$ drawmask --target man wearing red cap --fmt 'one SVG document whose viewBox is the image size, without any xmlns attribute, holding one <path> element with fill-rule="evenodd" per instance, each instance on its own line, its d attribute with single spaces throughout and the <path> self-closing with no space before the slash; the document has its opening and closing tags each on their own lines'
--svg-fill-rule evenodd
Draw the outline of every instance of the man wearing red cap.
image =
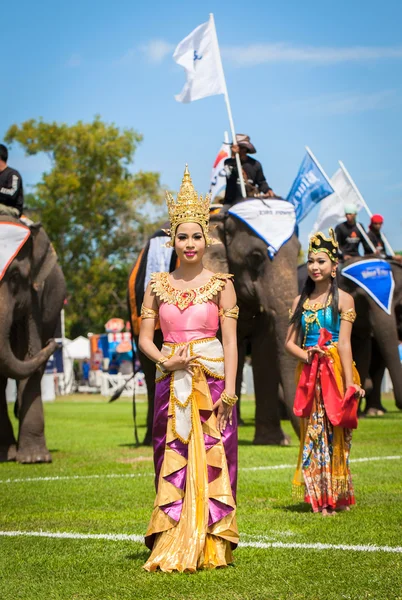
<svg viewBox="0 0 402 600">
<path fill-rule="evenodd" d="M 369 228 L 368 236 L 370 240 L 373 244 L 376 250 L 377 255 L 382 258 L 391 258 L 391 255 L 388 254 L 381 234 L 381 228 L 384 221 L 383 217 L 379 214 L 374 214 L 371 218 Z"/>
</svg>

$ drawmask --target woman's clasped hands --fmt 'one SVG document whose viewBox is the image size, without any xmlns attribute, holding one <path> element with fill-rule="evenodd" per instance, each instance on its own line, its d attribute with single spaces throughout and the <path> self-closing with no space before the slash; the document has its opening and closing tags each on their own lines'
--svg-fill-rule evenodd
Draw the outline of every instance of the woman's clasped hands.
<svg viewBox="0 0 402 600">
<path fill-rule="evenodd" d="M 189 351 L 189 344 L 184 344 L 183 346 L 179 347 L 173 355 L 167 360 L 163 362 L 163 368 L 170 372 L 178 370 L 184 370 L 193 376 L 194 373 L 193 369 L 194 367 L 194 361 L 202 356 L 199 354 L 190 355 Z"/>
</svg>

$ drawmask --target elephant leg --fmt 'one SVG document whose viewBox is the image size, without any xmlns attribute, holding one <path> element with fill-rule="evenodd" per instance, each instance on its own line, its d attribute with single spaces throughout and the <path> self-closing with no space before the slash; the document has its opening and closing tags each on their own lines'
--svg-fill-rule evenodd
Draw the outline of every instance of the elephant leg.
<svg viewBox="0 0 402 600">
<path fill-rule="evenodd" d="M 7 379 L 3 377 L 0 377 L 0 462 L 12 461 L 16 459 L 17 445 L 9 416 L 6 398 L 6 393 Z"/>
<path fill-rule="evenodd" d="M 44 431 L 44 416 L 43 405 L 41 395 L 41 380 L 44 369 L 42 369 L 33 374 L 30 378 L 19 382 L 18 391 L 18 406 L 19 428 L 17 461 L 21 463 L 40 463 L 44 462 L 48 463 L 52 461 L 51 455 L 46 446 Z"/>
<path fill-rule="evenodd" d="M 371 382 L 369 382 L 369 370 L 371 358 L 372 338 L 369 331 L 359 332 L 358 334 L 352 331 L 352 351 L 357 370 L 360 376 L 362 386 L 363 386 L 367 393 L 371 388 Z M 364 416 L 362 409 L 363 400 L 359 399 L 359 415 Z"/>
<path fill-rule="evenodd" d="M 277 358 L 276 344 L 272 341 L 272 337 L 267 335 L 267 328 L 261 323 L 256 323 L 252 340 L 252 362 L 254 381 L 256 404 L 256 411 L 255 415 L 256 423 L 255 435 L 253 443 L 256 445 L 287 445 L 288 441 L 281 427 L 280 423 L 278 389 L 279 385 L 279 374 Z"/>
<path fill-rule="evenodd" d="M 373 339 L 372 346 L 372 350 L 370 368 L 370 375 L 372 386 L 370 391 L 366 397 L 366 412 L 371 409 L 378 410 L 386 412 L 386 409 L 382 406 L 381 399 L 381 386 L 385 371 L 385 362 L 375 339 Z"/>
<path fill-rule="evenodd" d="M 17 461 L 21 463 L 34 463 L 51 462 L 52 458 L 46 446 L 44 430 L 44 413 L 41 392 L 41 381 L 45 368 L 44 364 L 30 377 L 20 381 L 18 385 L 18 413 L 19 425 Z M 41 337 L 40 333 L 41 315 L 38 303 L 33 303 L 32 313 L 29 317 L 25 340 L 22 331 L 18 351 L 23 353 L 25 360 L 41 350 Z"/>
<path fill-rule="evenodd" d="M 246 341 L 244 340 L 238 343 L 238 365 L 236 379 L 236 394 L 239 399 L 236 405 L 237 415 L 237 421 L 239 425 L 245 424 L 244 423 L 241 418 L 241 391 L 243 376 L 243 369 L 245 361 L 246 349 Z"/>
<path fill-rule="evenodd" d="M 147 387 L 148 406 L 147 413 L 146 432 L 143 445 L 149 446 L 152 445 L 152 436 L 154 412 L 155 381 L 156 368 L 154 363 L 145 355 L 140 350 L 138 344 L 138 338 L 135 339 L 138 355 L 144 375 Z M 163 343 L 162 332 L 156 329 L 154 337 L 154 342 L 158 348 L 161 348 Z"/>
</svg>

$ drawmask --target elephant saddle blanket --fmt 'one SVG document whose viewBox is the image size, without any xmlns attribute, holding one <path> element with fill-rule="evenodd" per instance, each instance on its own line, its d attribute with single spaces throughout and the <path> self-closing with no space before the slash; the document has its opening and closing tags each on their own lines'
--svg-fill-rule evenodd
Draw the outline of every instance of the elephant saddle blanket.
<svg viewBox="0 0 402 600">
<path fill-rule="evenodd" d="M 296 223 L 296 219 L 294 206 L 290 202 L 278 199 L 246 199 L 230 208 L 228 212 L 235 217 L 242 221 L 259 237 L 267 244 L 268 255 L 272 259 L 282 246 L 290 239 L 294 232 Z"/>
<path fill-rule="evenodd" d="M 0 224 L 0 281 L 2 280 L 9 266 L 29 237 L 31 232 L 30 229 L 21 223 L 1 221 Z"/>
</svg>

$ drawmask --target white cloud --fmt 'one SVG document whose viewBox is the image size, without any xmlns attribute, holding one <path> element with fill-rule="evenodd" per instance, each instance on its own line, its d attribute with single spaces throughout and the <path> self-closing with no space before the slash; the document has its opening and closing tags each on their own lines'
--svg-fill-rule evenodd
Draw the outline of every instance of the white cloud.
<svg viewBox="0 0 402 600">
<path fill-rule="evenodd" d="M 142 52 L 146 55 L 149 61 L 156 64 L 162 62 L 167 55 L 172 54 L 176 46 L 172 44 L 160 39 L 155 39 L 150 41 L 145 45 L 141 47 Z"/>
<path fill-rule="evenodd" d="M 78 54 L 72 54 L 66 62 L 66 66 L 72 68 L 76 68 L 82 65 L 82 59 L 80 55 Z"/>
<path fill-rule="evenodd" d="M 303 114 L 326 115 L 341 115 L 357 113 L 388 108 L 401 102 L 399 98 L 394 90 L 384 90 L 377 92 L 370 93 L 352 92 L 342 92 L 315 96 L 280 105 L 281 109 L 284 108 L 295 110 Z M 279 108 L 279 104 L 276 108 Z"/>
<path fill-rule="evenodd" d="M 233 65 L 239 67 L 245 67 L 268 63 L 301 62 L 319 65 L 327 65 L 345 62 L 357 62 L 396 58 L 402 58 L 402 46 L 394 47 L 349 47 L 344 48 L 330 47 L 294 46 L 287 43 L 279 43 L 275 44 L 254 44 L 247 46 L 222 47 L 222 55 Z"/>
</svg>

